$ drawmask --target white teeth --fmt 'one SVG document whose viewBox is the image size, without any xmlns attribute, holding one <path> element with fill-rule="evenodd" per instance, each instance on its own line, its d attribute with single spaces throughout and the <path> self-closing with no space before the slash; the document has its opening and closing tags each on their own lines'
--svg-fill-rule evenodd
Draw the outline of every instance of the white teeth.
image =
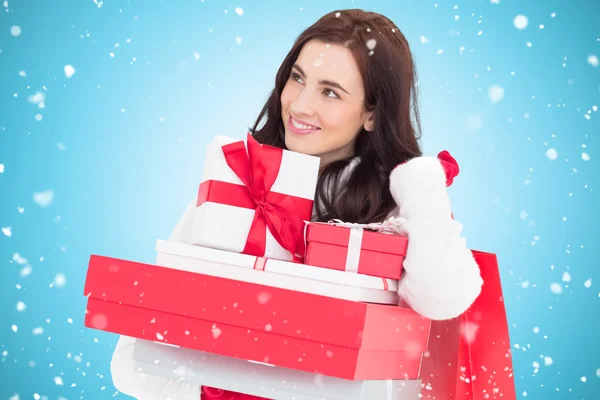
<svg viewBox="0 0 600 400">
<path fill-rule="evenodd" d="M 306 129 L 304 130 L 311 129 L 318 129 L 317 127 L 301 124 L 297 122 L 297 121 L 292 118 L 291 117 L 292 124 L 296 127 L 300 129 Z"/>
</svg>

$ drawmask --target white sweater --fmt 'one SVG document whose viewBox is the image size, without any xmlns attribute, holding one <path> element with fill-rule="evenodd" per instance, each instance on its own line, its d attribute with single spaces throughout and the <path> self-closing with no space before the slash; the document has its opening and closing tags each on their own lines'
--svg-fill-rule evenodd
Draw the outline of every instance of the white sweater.
<svg viewBox="0 0 600 400">
<path fill-rule="evenodd" d="M 433 157 L 418 157 L 395 168 L 390 175 L 390 190 L 398 207 L 391 216 L 403 220 L 402 232 L 408 239 L 407 253 L 404 262 L 404 271 L 398 290 L 400 298 L 419 313 L 433 320 L 449 319 L 459 316 L 471 305 L 478 296 L 483 282 L 477 265 L 461 234 L 462 225 L 451 217 L 451 207 L 446 188 L 446 175 L 438 159 Z M 133 351 L 135 339 L 121 335 L 114 352 L 111 364 L 111 372 L 115 387 L 120 391 L 141 400 L 165 399 L 178 400 L 200 400 L 200 387 L 187 382 L 147 375 L 134 370 Z M 196 198 L 190 203 L 171 235 L 170 241 L 190 243 Z M 355 157 L 341 178 L 346 179 L 360 160 Z"/>
</svg>

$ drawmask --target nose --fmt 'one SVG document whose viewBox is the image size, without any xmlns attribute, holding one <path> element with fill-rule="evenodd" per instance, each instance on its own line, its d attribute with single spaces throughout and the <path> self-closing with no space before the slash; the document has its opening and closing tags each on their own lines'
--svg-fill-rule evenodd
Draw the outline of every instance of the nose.
<svg viewBox="0 0 600 400">
<path fill-rule="evenodd" d="M 315 114 L 314 100 L 313 96 L 308 88 L 303 88 L 297 95 L 290 104 L 291 111 L 296 115 L 300 116 L 301 115 L 311 116 Z"/>
</svg>

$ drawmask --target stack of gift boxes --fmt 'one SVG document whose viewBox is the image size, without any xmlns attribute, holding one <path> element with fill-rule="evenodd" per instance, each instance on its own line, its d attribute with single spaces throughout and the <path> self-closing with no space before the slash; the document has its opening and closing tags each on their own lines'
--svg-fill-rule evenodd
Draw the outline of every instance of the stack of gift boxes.
<svg viewBox="0 0 600 400">
<path fill-rule="evenodd" d="M 90 258 L 85 288 L 87 297 L 86 326 L 136 338 L 136 371 L 273 399 L 305 400 L 328 399 L 412 400 L 419 398 L 422 389 L 420 375 L 432 323 L 406 306 L 399 305 L 397 291 L 408 240 L 381 225 L 364 227 L 341 222 L 311 223 L 319 164 L 318 158 L 258 144 L 249 134 L 246 142 L 219 136 L 209 145 L 193 218 L 193 227 L 189 243 L 158 240 L 156 264 L 148 264 L 96 255 Z"/>
</svg>

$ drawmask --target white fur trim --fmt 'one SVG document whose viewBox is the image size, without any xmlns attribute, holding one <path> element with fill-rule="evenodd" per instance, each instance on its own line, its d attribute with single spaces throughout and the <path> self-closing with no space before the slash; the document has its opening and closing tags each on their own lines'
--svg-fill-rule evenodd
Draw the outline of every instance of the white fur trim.
<svg viewBox="0 0 600 400">
<path fill-rule="evenodd" d="M 397 166 L 390 174 L 390 190 L 394 198 L 398 204 L 402 204 L 415 192 L 444 190 L 446 187 L 446 177 L 445 172 L 439 160 L 434 157 L 416 157 L 405 163 Z"/>
</svg>

